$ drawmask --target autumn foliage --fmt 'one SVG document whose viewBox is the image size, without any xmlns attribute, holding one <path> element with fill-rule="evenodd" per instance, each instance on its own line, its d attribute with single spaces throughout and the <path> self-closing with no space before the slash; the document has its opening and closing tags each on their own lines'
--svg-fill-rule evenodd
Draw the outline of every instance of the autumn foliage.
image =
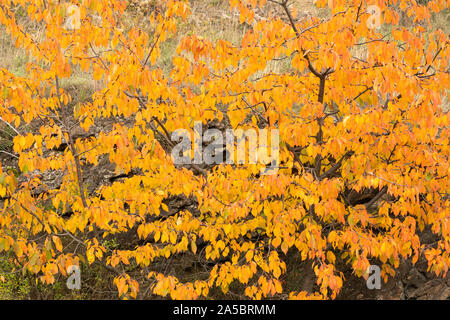
<svg viewBox="0 0 450 320">
<path fill-rule="evenodd" d="M 245 298 L 336 298 L 345 281 L 341 266 L 349 265 L 357 276 L 366 277 L 369 265 L 378 263 L 387 282 L 402 261 L 425 257 L 430 271 L 444 277 L 450 264 L 449 155 L 448 114 L 443 107 L 449 87 L 449 35 L 429 25 L 431 16 L 449 8 L 449 0 L 433 0 L 426 2 L 399 0 L 317 0 L 317 6 L 331 9 L 327 18 L 303 16 L 285 0 L 230 0 L 230 9 L 237 11 L 246 31 L 237 45 L 225 40 L 212 41 L 194 34 L 182 37 L 167 71 L 158 64 L 164 43 L 177 32 L 177 25 L 190 15 L 189 1 L 168 0 L 146 17 L 153 32 L 122 26 L 121 15 L 127 7 L 126 1 L 70 0 L 80 11 L 80 24 L 75 28 L 65 28 L 68 2 L 50 0 L 0 0 L 0 21 L 18 47 L 25 49 L 31 58 L 24 76 L 0 68 L 0 118 L 16 128 L 32 123 L 38 124 L 39 130 L 23 131 L 14 138 L 14 152 L 19 158 L 20 180 L 13 170 L 0 169 L 0 250 L 21 272 L 34 275 L 45 284 L 53 284 L 57 275 L 67 276 L 68 265 L 101 265 L 112 274 L 120 298 L 135 298 L 145 292 L 175 299 L 203 299 L 219 289 L 226 295 L 232 285 Z M 170 153 L 170 133 L 181 127 L 192 131 L 194 121 L 225 123 L 229 128 L 279 129 L 280 138 L 280 169 L 275 175 L 259 175 L 263 164 L 174 165 Z M 73 105 L 71 96 L 60 84 L 76 70 L 88 73 L 105 84 L 89 100 Z M 316 290 L 287 290 L 283 277 L 286 272 L 286 254 L 297 254 L 299 264 L 305 261 L 311 264 Z M 122 178 L 90 191 L 84 173 L 87 166 L 97 166 L 105 156 Z M 188 279 L 180 279 L 160 263 L 193 257 L 204 269 Z M 15 16 L 19 7 L 32 23 L 45 30 L 44 37 L 36 38 Z M 105 118 L 114 122 L 110 128 L 80 139 L 73 132 L 77 126 L 88 132 Z M 190 199 L 196 210 L 172 210 L 166 200 L 172 197 Z M 284 14 L 263 19 L 254 16 L 260 6 L 275 6 Z M 368 6 L 377 5 L 384 29 L 371 27 Z M 62 174 L 62 183 L 51 188 L 42 178 L 48 171 Z M 429 229 L 438 240 L 430 244 L 422 244 L 420 234 Z M 122 239 L 114 249 L 106 245 L 106 239 Z M 400 17 L 408 17 L 410 25 L 399 25 Z M 285 64 L 283 68 L 269 69 L 273 62 Z M 54 151 L 65 144 L 64 152 Z"/>
</svg>

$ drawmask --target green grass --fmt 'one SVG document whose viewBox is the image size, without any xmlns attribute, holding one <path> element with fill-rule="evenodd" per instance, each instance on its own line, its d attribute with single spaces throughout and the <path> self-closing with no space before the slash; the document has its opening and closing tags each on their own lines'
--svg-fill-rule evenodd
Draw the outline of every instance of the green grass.
<svg viewBox="0 0 450 320">
<path fill-rule="evenodd" d="M 13 266 L 8 260 L 6 256 L 3 253 L 0 257 L 0 300 L 23 299 L 27 297 L 30 291 L 31 287 L 29 282 L 23 277 L 21 272 L 11 272 Z"/>
<path fill-rule="evenodd" d="M 16 132 L 11 128 L 0 121 L 0 150 L 3 151 L 11 152 L 12 151 L 13 143 L 13 139 L 16 134 Z"/>
</svg>

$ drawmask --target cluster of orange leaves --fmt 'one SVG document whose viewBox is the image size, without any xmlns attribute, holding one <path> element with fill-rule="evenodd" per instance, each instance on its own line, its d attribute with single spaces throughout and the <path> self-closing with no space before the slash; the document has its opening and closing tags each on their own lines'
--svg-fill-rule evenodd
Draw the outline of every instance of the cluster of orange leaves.
<svg viewBox="0 0 450 320">
<path fill-rule="evenodd" d="M 188 1 L 164 0 L 165 10 L 147 17 L 153 33 L 123 26 L 120 19 L 127 1 L 74 0 L 80 9 L 80 29 L 63 29 L 67 3 L 51 0 L 0 0 L 0 22 L 18 47 L 25 49 L 31 58 L 24 77 L 0 68 L 0 118 L 16 127 L 41 119 L 39 131 L 14 137 L 14 151 L 19 157 L 18 166 L 27 179 L 19 184 L 14 172 L 0 169 L 0 196 L 3 200 L 0 216 L 0 251 L 12 252 L 17 267 L 37 275 L 45 283 L 54 283 L 56 273 L 66 274 L 67 265 L 97 261 L 118 274 L 114 281 L 120 297 L 137 298 L 140 284 L 125 271 L 130 264 L 149 271 L 157 261 L 192 254 L 214 265 L 206 278 L 184 283 L 174 276 L 155 271 L 147 273 L 153 294 L 179 299 L 195 299 L 209 296 L 211 288 L 220 287 L 225 294 L 236 281 L 244 286 L 243 295 L 254 300 L 274 296 L 296 299 L 335 298 L 346 280 L 337 268 L 337 260 L 350 264 L 356 274 L 363 277 L 372 261 L 381 261 L 383 278 L 393 275 L 402 259 L 425 257 L 434 273 L 445 276 L 450 264 L 450 250 L 448 114 L 441 109 L 444 97 L 448 98 L 449 38 L 442 30 L 431 30 L 430 16 L 450 7 L 447 0 L 430 0 L 426 6 L 407 0 L 317 0 L 317 6 L 331 5 L 328 18 L 300 17 L 281 0 L 279 4 L 288 16 L 255 21 L 255 9 L 269 4 L 264 0 L 230 0 L 231 9 L 238 11 L 248 30 L 237 45 L 225 40 L 212 41 L 195 35 L 184 36 L 179 43 L 168 74 L 163 71 L 159 64 L 162 44 L 176 34 L 178 22 L 188 19 L 190 11 Z M 166 130 L 191 129 L 193 121 L 223 120 L 223 109 L 225 105 L 232 128 L 259 128 L 257 116 L 245 121 L 255 109 L 269 128 L 279 129 L 281 168 L 276 175 L 258 176 L 263 164 L 234 166 L 222 164 L 200 176 L 187 168 L 177 168 L 161 147 L 150 124 L 163 121 Z M 100 118 L 133 117 L 132 127 L 117 121 L 111 130 L 77 142 L 63 153 L 47 152 L 70 138 L 62 110 L 72 101 L 70 95 L 60 87 L 58 79 L 70 78 L 75 68 L 104 81 L 105 88 L 94 93 L 91 100 L 76 105 L 73 116 L 86 131 Z M 85 165 L 96 165 L 105 154 L 119 174 L 140 173 L 104 186 L 95 194 L 87 194 L 75 163 L 81 154 Z M 298 261 L 312 261 L 319 292 L 287 291 L 285 281 L 287 252 L 298 253 Z M 374 214 L 362 205 L 349 205 L 343 197 L 347 189 L 364 190 L 384 190 L 394 201 L 383 201 Z M 163 200 L 174 194 L 196 198 L 200 215 L 185 210 L 160 219 L 161 210 L 169 211 Z M 128 249 L 108 249 L 103 238 L 135 230 L 140 244 Z M 366 8 L 374 3 L 380 7 L 384 24 L 393 29 L 389 36 L 368 27 Z M 16 8 L 22 7 L 32 22 L 44 27 L 45 35 L 37 40 L 16 15 Z M 61 186 L 52 190 L 42 182 L 42 173 L 61 171 L 64 176 Z M 440 240 L 428 245 L 420 244 L 418 233 L 428 227 Z M 415 21 L 407 28 L 398 24 L 401 10 Z M 289 67 L 266 71 L 273 61 L 285 61 Z M 64 244 L 73 241 L 85 250 L 81 253 Z M 67 205 L 74 212 L 68 219 L 61 216 Z M 35 196 L 33 189 L 45 187 L 45 192 Z M 291 146 L 302 150 L 294 156 Z M 36 241 L 43 233 L 46 243 Z M 48 199 L 52 205 L 41 205 Z"/>
</svg>

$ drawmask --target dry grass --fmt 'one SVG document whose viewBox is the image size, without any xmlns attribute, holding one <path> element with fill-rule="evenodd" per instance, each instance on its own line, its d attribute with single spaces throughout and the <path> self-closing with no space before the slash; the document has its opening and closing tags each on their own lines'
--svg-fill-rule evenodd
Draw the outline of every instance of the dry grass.
<svg viewBox="0 0 450 320">
<path fill-rule="evenodd" d="M 25 66 L 28 61 L 29 63 L 29 58 L 24 50 L 19 48 L 16 48 L 10 37 L 6 32 L 5 27 L 0 26 L 0 68 L 4 68 L 18 75 L 25 75 Z"/>
</svg>

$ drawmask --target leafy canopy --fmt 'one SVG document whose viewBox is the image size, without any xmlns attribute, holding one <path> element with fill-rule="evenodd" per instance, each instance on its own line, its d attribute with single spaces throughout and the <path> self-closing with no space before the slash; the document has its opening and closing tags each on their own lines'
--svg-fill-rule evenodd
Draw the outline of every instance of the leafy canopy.
<svg viewBox="0 0 450 320">
<path fill-rule="evenodd" d="M 232 284 L 246 298 L 335 298 L 343 285 L 342 265 L 348 264 L 358 276 L 365 276 L 370 263 L 379 263 L 386 281 L 404 259 L 426 258 L 430 269 L 438 275 L 446 275 L 450 261 L 448 113 L 442 109 L 449 87 L 449 37 L 444 31 L 430 27 L 431 16 L 449 8 L 448 0 L 421 2 L 401 0 L 318 0 L 316 6 L 329 8 L 329 14 L 322 18 L 302 15 L 286 0 L 230 0 L 230 5 L 246 28 L 237 45 L 223 39 L 212 41 L 194 34 L 183 36 L 168 68 L 161 65 L 161 50 L 176 33 L 178 24 L 190 16 L 188 1 L 167 0 L 147 18 L 151 31 L 128 27 L 120 20 L 128 3 L 120 0 L 105 1 L 93 0 L 70 1 L 79 11 L 80 23 L 74 28 L 66 28 L 67 3 L 51 0 L 0 0 L 0 22 L 18 47 L 25 49 L 30 57 L 24 76 L 0 68 L 0 117 L 18 130 L 32 123 L 40 129 L 15 136 L 13 152 L 19 156 L 20 177 L 4 167 L 1 172 L 0 251 L 8 252 L 18 270 L 36 275 L 43 283 L 52 284 L 58 274 L 67 275 L 68 265 L 98 263 L 114 274 L 119 296 L 132 299 L 145 292 L 177 299 L 195 299 L 209 296 L 216 287 L 227 293 Z M 214 120 L 225 121 L 230 128 L 279 129 L 280 139 L 280 170 L 275 175 L 258 175 L 264 164 L 220 164 L 208 169 L 199 165 L 175 166 L 170 156 L 170 133 L 180 128 L 192 131 L 195 120 L 206 124 Z M 318 291 L 285 289 L 286 253 L 297 253 L 298 260 L 312 263 Z M 73 106 L 71 95 L 60 84 L 77 72 L 88 73 L 105 84 L 87 100 Z M 105 156 L 122 178 L 91 191 L 86 181 L 86 170 L 100 165 Z M 161 266 L 192 256 L 205 268 L 188 279 L 181 279 Z M 195 209 L 172 210 L 166 201 L 172 197 L 189 198 Z M 113 126 L 84 138 L 76 137 L 73 129 L 78 126 L 89 133 L 108 118 Z M 270 5 L 284 13 L 265 19 L 254 13 Z M 379 7 L 381 28 L 372 28 L 370 5 Z M 427 227 L 438 239 L 430 244 L 422 244 L 419 235 Z M 43 179 L 51 173 L 60 174 L 62 181 L 55 187 Z M 116 238 L 123 239 L 112 249 L 106 239 Z M 29 22 L 45 32 L 36 38 Z M 411 22 L 407 27 L 399 23 L 402 16 Z M 367 196 L 367 200 L 355 199 L 354 195 Z M 68 146 L 62 151 L 55 151 L 64 144 Z M 27 19 L 17 17 L 19 10 Z"/>
</svg>

